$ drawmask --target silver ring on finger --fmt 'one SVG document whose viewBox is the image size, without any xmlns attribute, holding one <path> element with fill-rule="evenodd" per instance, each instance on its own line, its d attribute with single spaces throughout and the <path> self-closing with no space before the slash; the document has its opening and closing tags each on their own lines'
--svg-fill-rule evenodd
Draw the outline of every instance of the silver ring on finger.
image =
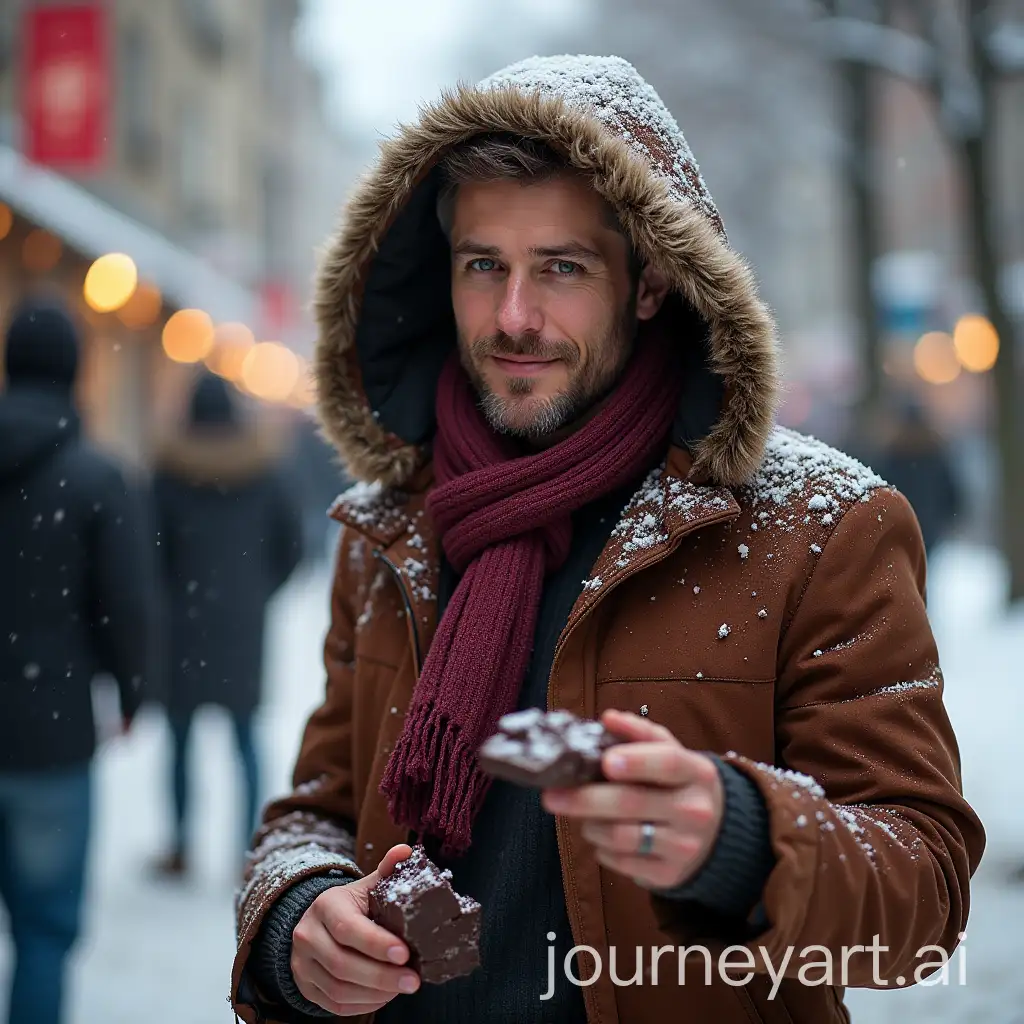
<svg viewBox="0 0 1024 1024">
<path fill-rule="evenodd" d="M 646 857 L 651 855 L 653 852 L 655 836 L 655 825 L 651 822 L 645 822 L 641 823 L 640 842 L 638 848 L 638 855 Z"/>
</svg>

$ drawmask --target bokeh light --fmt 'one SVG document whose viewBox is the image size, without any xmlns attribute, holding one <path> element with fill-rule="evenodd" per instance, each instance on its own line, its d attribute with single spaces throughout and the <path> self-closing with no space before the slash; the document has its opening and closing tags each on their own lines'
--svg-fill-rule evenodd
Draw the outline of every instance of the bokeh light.
<svg viewBox="0 0 1024 1024">
<path fill-rule="evenodd" d="M 86 302 L 94 311 L 102 313 L 112 312 L 121 308 L 127 303 L 136 289 L 138 281 L 138 273 L 135 263 L 128 255 L 121 253 L 111 253 L 100 257 L 91 265 L 85 279 L 83 291 Z"/>
<path fill-rule="evenodd" d="M 255 338 L 252 331 L 243 323 L 228 322 L 217 326 L 214 335 L 214 345 L 210 353 L 206 356 L 205 361 L 208 369 L 233 383 L 240 381 L 245 357 L 255 344 Z"/>
<path fill-rule="evenodd" d="M 261 342 L 248 351 L 243 361 L 241 379 L 247 391 L 256 397 L 271 401 L 283 402 L 288 399 L 299 380 L 301 370 L 298 357 L 289 348 L 274 342 Z"/>
<path fill-rule="evenodd" d="M 969 314 L 960 318 L 955 327 L 953 337 L 956 355 L 964 368 L 971 372 L 982 373 L 992 369 L 996 362 L 999 351 L 999 338 L 994 326 L 986 317 L 976 314 Z"/>
<path fill-rule="evenodd" d="M 208 314 L 199 309 L 183 309 L 172 315 L 164 326 L 162 337 L 163 348 L 168 357 L 177 363 L 195 363 L 205 358 L 212 349 L 214 340 L 214 325 Z"/>
<path fill-rule="evenodd" d="M 44 273 L 53 269 L 59 261 L 63 251 L 63 246 L 59 238 L 42 229 L 35 229 L 26 236 L 23 243 L 22 252 L 23 263 L 28 270 L 38 273 Z"/>
<path fill-rule="evenodd" d="M 944 332 L 934 331 L 924 334 L 918 341 L 914 350 L 914 366 L 917 373 L 925 382 L 936 385 L 948 384 L 957 379 L 962 369 L 954 344 L 952 336 Z"/>
<path fill-rule="evenodd" d="M 14 219 L 12 211 L 6 204 L 0 203 L 0 240 L 4 239 L 10 232 L 13 226 Z"/>
<path fill-rule="evenodd" d="M 162 309 L 163 301 L 160 290 L 154 285 L 147 282 L 140 282 L 126 304 L 117 311 L 118 318 L 128 327 L 134 329 L 142 329 L 150 326 L 158 320 Z"/>
</svg>

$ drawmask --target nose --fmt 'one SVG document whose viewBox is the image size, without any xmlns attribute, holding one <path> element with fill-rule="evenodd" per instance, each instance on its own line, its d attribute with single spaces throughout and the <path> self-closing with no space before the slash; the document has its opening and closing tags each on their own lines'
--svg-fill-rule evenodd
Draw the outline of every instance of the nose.
<svg viewBox="0 0 1024 1024">
<path fill-rule="evenodd" d="M 535 289 L 527 276 L 509 274 L 497 313 L 497 325 L 501 331 L 512 337 L 528 333 L 540 333 L 543 325 L 543 315 Z"/>
</svg>

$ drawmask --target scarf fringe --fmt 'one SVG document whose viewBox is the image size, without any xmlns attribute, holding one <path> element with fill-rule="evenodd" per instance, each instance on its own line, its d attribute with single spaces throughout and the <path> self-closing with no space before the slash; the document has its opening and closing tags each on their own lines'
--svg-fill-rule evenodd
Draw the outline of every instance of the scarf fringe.
<svg viewBox="0 0 1024 1024">
<path fill-rule="evenodd" d="M 429 706 L 423 705 L 413 714 L 411 724 L 425 739 L 421 747 L 405 746 L 390 759 L 380 787 L 381 792 L 389 798 L 389 809 L 395 822 L 417 832 L 442 839 L 442 855 L 452 856 L 464 853 L 470 844 L 472 820 L 489 788 L 489 781 L 476 770 L 476 752 L 469 747 L 457 726 L 445 717 L 432 715 Z"/>
</svg>

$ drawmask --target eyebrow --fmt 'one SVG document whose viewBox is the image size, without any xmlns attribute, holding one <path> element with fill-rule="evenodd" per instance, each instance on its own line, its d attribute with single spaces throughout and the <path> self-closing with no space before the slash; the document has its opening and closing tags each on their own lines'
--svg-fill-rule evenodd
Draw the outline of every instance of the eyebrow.
<svg viewBox="0 0 1024 1024">
<path fill-rule="evenodd" d="M 604 257 L 596 251 L 576 241 L 570 241 L 563 245 L 543 247 L 532 247 L 527 250 L 528 254 L 535 257 L 545 258 L 580 259 L 604 263 Z M 453 249 L 455 256 L 473 255 L 497 258 L 502 255 L 499 247 L 482 244 L 468 238 Z"/>
</svg>

